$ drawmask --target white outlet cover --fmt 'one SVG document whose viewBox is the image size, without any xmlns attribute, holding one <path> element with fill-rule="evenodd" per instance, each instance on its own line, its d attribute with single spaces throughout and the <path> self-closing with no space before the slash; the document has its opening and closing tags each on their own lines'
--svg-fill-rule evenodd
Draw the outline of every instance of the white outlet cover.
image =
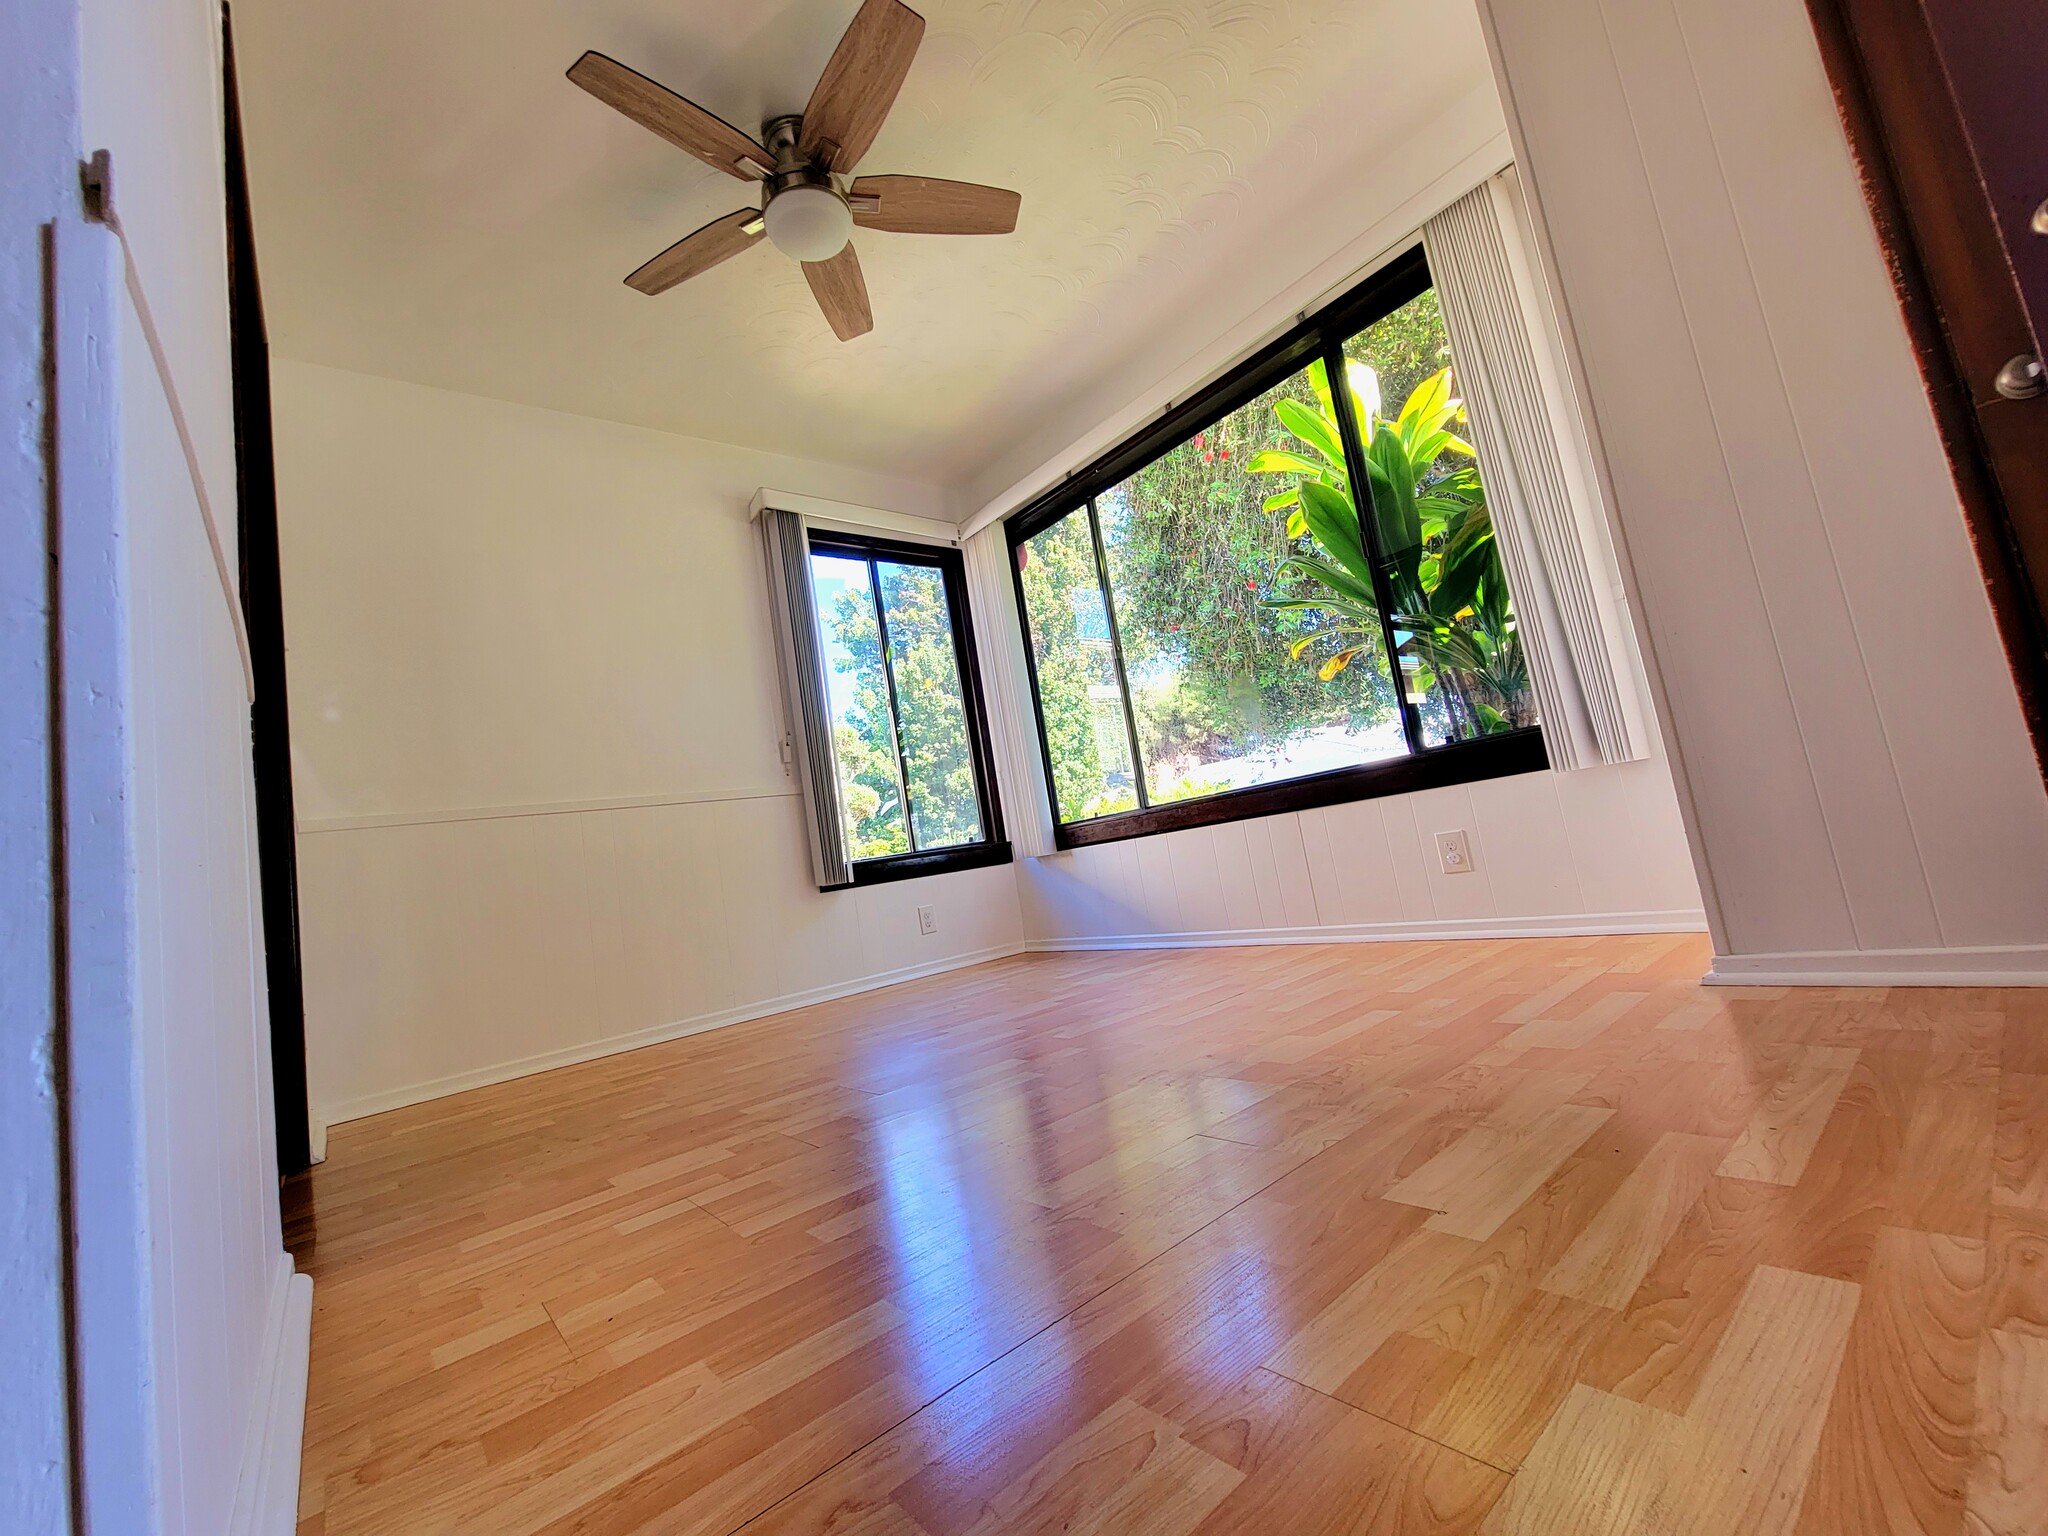
<svg viewBox="0 0 2048 1536">
<path fill-rule="evenodd" d="M 937 931 L 937 924 L 934 906 L 923 905 L 916 908 L 919 930 L 922 935 L 934 935 Z"/>
<path fill-rule="evenodd" d="M 1470 873 L 1473 869 L 1468 834 L 1464 829 L 1439 832 L 1435 834 L 1435 842 L 1444 874 L 1451 875 Z"/>
</svg>

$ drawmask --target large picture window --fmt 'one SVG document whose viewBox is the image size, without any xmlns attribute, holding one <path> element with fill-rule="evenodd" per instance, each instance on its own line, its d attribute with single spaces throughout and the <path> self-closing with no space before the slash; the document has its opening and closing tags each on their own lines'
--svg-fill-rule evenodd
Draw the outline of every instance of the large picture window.
<svg viewBox="0 0 2048 1536">
<path fill-rule="evenodd" d="M 810 568 L 825 669 L 832 754 L 837 773 L 841 822 L 857 885 L 1008 859 L 988 767 L 987 736 L 966 614 L 962 563 L 956 550 L 814 529 L 810 541 Z"/>
<path fill-rule="evenodd" d="M 1456 385 L 1455 366 L 1422 251 L 1414 251 L 1014 519 L 1008 525 L 1060 844 L 1065 846 L 1538 768 L 1546 763 L 1511 598 Z"/>
</svg>

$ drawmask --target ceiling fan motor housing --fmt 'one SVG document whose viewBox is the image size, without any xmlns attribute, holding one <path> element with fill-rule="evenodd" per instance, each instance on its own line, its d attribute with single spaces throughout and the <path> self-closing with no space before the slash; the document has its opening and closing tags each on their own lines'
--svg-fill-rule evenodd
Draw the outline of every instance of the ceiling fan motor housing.
<svg viewBox="0 0 2048 1536">
<path fill-rule="evenodd" d="M 686 98 L 604 54 L 587 50 L 567 71 L 572 83 L 722 174 L 761 186 L 761 210 L 742 209 L 713 220 L 668 247 L 625 277 L 626 286 L 649 296 L 668 291 L 766 240 L 802 263 L 807 283 L 837 338 L 847 342 L 870 332 L 874 322 L 864 279 L 850 239 L 854 227 L 918 235 L 1007 234 L 1016 228 L 1019 197 L 1004 189 L 916 176 L 867 176 L 843 186 L 835 176 L 850 177 L 874 141 L 910 69 L 924 31 L 925 21 L 902 0 L 862 0 L 801 112 L 768 120 L 759 141 Z"/>
<path fill-rule="evenodd" d="M 764 138 L 777 163 L 777 170 L 765 180 L 763 218 L 767 237 L 782 252 L 802 262 L 822 262 L 835 256 L 847 245 L 854 227 L 851 210 L 829 173 L 801 157 L 797 146 L 801 118 L 787 115 L 768 122 Z"/>
</svg>

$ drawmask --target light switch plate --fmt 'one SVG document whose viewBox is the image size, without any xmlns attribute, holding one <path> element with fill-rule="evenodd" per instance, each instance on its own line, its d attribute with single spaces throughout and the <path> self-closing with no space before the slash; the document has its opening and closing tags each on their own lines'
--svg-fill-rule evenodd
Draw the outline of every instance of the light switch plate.
<svg viewBox="0 0 2048 1536">
<path fill-rule="evenodd" d="M 1450 875 L 1470 873 L 1473 868 L 1468 833 L 1462 829 L 1447 831 L 1435 833 L 1436 846 L 1444 873 Z"/>
</svg>

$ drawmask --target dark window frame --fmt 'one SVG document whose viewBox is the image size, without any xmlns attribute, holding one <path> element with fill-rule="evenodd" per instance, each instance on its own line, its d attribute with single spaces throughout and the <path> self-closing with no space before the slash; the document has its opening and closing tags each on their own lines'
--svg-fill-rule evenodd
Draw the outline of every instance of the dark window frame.
<svg viewBox="0 0 2048 1536">
<path fill-rule="evenodd" d="M 1362 439 L 1344 380 L 1342 345 L 1358 332 L 1434 287 L 1423 248 L 1419 244 L 1384 265 L 1348 292 L 1303 318 L 1291 329 L 1005 519 L 1005 527 L 1043 770 L 1053 811 L 1055 846 L 1064 849 L 1537 771 L 1549 767 L 1540 725 L 1440 746 L 1426 746 L 1392 641 L 1386 555 L 1374 519 L 1357 505 L 1362 538 L 1374 566 L 1389 666 L 1409 749 L 1407 756 L 1151 806 L 1129 691 L 1123 676 L 1119 635 L 1096 507 L 1096 498 L 1298 372 L 1322 360 L 1333 382 L 1332 393 L 1353 486 L 1365 485 Z M 1072 822 L 1061 820 L 1017 547 L 1076 513 L 1087 519 L 1115 652 L 1139 808 Z"/>
<path fill-rule="evenodd" d="M 905 774 L 894 675 L 887 658 L 887 621 L 882 604 L 878 562 L 924 566 L 939 571 L 947 602 L 983 833 L 982 841 L 949 848 L 908 852 L 852 862 L 853 881 L 830 889 L 849 889 L 1009 863 L 1014 855 L 1004 829 L 968 600 L 964 558 L 957 547 L 815 527 L 808 534 L 809 551 L 866 560 L 884 648 L 884 674 L 890 700 L 892 737 L 896 742 L 900 774 Z M 915 835 L 907 783 L 904 789 L 905 835 Z"/>
</svg>

